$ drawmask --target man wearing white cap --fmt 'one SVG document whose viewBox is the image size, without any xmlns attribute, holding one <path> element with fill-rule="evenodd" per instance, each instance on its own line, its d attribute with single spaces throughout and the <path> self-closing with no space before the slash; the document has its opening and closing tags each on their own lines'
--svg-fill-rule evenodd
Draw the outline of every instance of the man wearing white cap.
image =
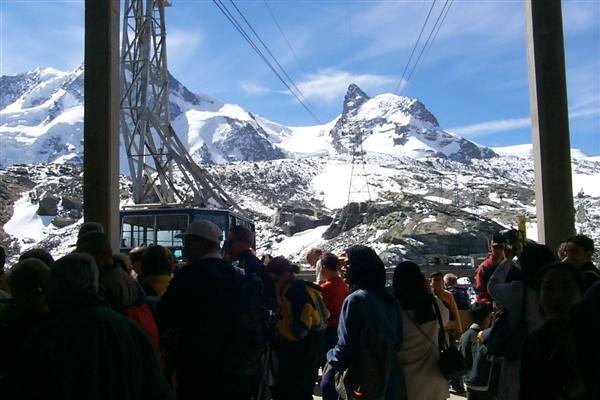
<svg viewBox="0 0 600 400">
<path fill-rule="evenodd" d="M 184 247 L 183 251 L 187 264 L 176 272 L 158 306 L 159 321 L 165 340 L 176 373 L 177 383 L 176 391 L 178 400 L 197 399 L 251 399 L 252 374 L 246 374 L 230 366 L 235 356 L 231 351 L 235 344 L 233 316 L 239 306 L 236 300 L 241 272 L 222 259 L 220 252 L 220 244 L 223 238 L 222 230 L 212 222 L 202 220 L 194 222 L 181 235 Z"/>
<path fill-rule="evenodd" d="M 183 252 L 185 260 L 191 263 L 198 260 L 206 258 L 214 258 L 221 259 L 220 249 L 220 245 L 223 239 L 223 234 L 221 229 L 215 224 L 209 221 L 202 220 L 191 223 L 188 227 L 185 232 L 176 236 L 183 238 L 184 247 Z"/>
</svg>

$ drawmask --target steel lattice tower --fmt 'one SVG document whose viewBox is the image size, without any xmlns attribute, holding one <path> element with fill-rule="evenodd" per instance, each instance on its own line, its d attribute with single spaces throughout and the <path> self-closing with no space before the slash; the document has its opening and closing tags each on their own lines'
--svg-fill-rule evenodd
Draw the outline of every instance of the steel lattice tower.
<svg viewBox="0 0 600 400">
<path fill-rule="evenodd" d="M 241 210 L 210 176 L 197 165 L 170 125 L 169 110 L 169 100 L 165 16 L 164 8 L 170 6 L 170 2 L 163 0 L 125 0 L 122 31 L 121 66 L 121 131 L 133 185 L 134 200 L 136 204 L 160 203 L 167 204 L 175 202 L 198 206 Z M 189 190 L 185 193 L 175 185 L 172 169 L 176 166 Z"/>
<path fill-rule="evenodd" d="M 351 173 L 347 203 L 354 202 L 352 201 L 359 202 L 367 200 L 370 201 L 371 199 L 369 184 L 368 174 L 366 170 L 366 162 L 365 157 L 366 153 L 363 148 L 363 143 L 366 138 L 361 129 L 358 128 L 352 124 L 350 124 L 350 132 L 348 132 L 350 143 L 351 167 Z"/>
</svg>

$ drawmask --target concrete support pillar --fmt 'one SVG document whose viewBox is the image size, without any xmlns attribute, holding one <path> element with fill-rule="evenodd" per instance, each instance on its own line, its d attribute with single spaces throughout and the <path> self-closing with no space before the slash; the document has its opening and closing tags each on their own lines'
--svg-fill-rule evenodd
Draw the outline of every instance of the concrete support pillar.
<svg viewBox="0 0 600 400">
<path fill-rule="evenodd" d="M 525 0 L 531 114 L 535 169 L 535 186 L 539 242 L 556 249 L 559 243 L 575 232 L 574 221 L 568 112 L 562 19 L 561 0 Z"/>
<path fill-rule="evenodd" d="M 102 223 L 116 253 L 119 248 L 119 103 L 120 99 L 119 78 L 119 18 L 120 0 L 85 0 L 85 36 L 84 125 L 84 220 Z"/>
</svg>

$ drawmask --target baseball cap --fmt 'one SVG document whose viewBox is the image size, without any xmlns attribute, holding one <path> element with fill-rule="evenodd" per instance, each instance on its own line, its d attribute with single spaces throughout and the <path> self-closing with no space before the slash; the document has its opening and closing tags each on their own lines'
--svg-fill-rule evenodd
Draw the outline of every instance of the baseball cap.
<svg viewBox="0 0 600 400">
<path fill-rule="evenodd" d="M 438 277 L 442 278 L 443 276 L 443 274 L 439 271 L 434 271 L 430 274 L 430 278 Z"/>
<path fill-rule="evenodd" d="M 176 235 L 177 238 L 183 238 L 189 235 L 193 235 L 218 244 L 223 240 L 223 234 L 221 229 L 215 224 L 209 221 L 203 220 L 192 222 L 183 233 Z"/>
<path fill-rule="evenodd" d="M 504 236 L 500 233 L 498 233 L 493 235 L 491 243 L 491 246 L 495 246 L 504 245 L 505 240 Z"/>
</svg>

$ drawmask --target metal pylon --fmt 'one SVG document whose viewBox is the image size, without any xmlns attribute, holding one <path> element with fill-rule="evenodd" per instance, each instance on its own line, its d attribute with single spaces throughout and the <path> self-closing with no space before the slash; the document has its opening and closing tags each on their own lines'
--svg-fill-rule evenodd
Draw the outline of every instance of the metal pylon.
<svg viewBox="0 0 600 400">
<path fill-rule="evenodd" d="M 365 157 L 366 153 L 363 148 L 363 143 L 366 138 L 363 135 L 360 129 L 354 128 L 352 132 L 350 132 L 351 172 L 347 203 L 353 202 L 370 201 L 371 199 L 369 184 L 368 174 L 366 170 L 366 162 Z"/>
<path fill-rule="evenodd" d="M 169 100 L 165 18 L 164 8 L 171 5 L 167 0 L 125 0 L 123 17 L 121 59 L 121 131 L 133 185 L 134 200 L 136 204 L 160 203 L 167 204 L 175 202 L 198 206 L 241 210 L 237 205 L 204 170 L 197 165 L 170 125 L 169 110 Z M 174 165 L 180 171 L 182 178 L 189 190 L 184 192 L 176 186 L 173 177 Z"/>
</svg>

